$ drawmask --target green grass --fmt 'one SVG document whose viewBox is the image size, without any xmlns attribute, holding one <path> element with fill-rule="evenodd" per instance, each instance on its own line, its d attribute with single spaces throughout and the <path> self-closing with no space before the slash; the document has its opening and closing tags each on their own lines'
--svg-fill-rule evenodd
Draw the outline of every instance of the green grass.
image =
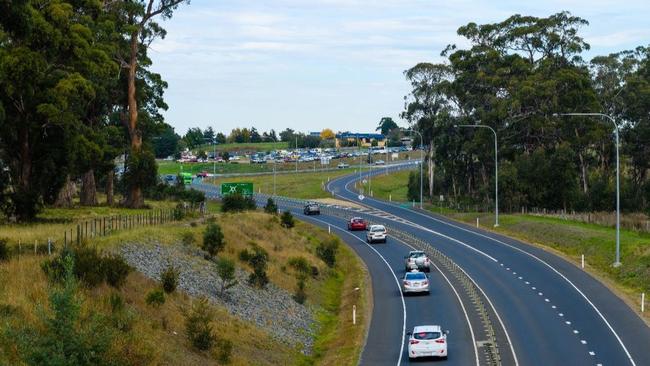
<svg viewBox="0 0 650 366">
<path fill-rule="evenodd" d="M 370 184 L 364 184 L 364 192 L 368 193 L 370 188 L 372 191 L 372 196 L 376 198 L 398 202 L 407 202 L 407 195 L 408 187 L 407 189 L 408 176 L 412 170 L 402 170 L 397 172 L 385 175 L 376 176 L 372 178 Z"/>
<path fill-rule="evenodd" d="M 308 199 L 327 198 L 332 196 L 323 189 L 323 185 L 328 183 L 328 177 L 330 180 L 340 176 L 354 172 L 354 169 L 349 168 L 332 171 L 309 173 L 287 174 L 280 174 L 276 175 L 276 195 L 304 199 Z M 264 175 L 262 176 L 236 177 L 224 178 L 220 178 L 213 181 L 216 185 L 226 182 L 252 182 L 256 193 L 273 194 L 273 175 Z"/>
</svg>

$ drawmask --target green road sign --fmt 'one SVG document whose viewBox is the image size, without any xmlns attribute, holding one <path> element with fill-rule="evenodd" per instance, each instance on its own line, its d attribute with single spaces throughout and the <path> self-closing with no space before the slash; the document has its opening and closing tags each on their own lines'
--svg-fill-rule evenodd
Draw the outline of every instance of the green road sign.
<svg viewBox="0 0 650 366">
<path fill-rule="evenodd" d="M 244 196 L 252 196 L 254 191 L 253 190 L 253 183 L 244 182 L 240 183 L 221 183 L 221 195 L 224 196 L 235 193 L 239 193 Z"/>
</svg>

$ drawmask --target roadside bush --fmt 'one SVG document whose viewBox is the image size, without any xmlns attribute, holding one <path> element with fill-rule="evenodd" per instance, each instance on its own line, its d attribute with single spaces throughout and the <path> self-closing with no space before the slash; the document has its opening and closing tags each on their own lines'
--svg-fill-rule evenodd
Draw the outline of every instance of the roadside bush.
<svg viewBox="0 0 650 366">
<path fill-rule="evenodd" d="M 221 281 L 220 294 L 222 297 L 226 291 L 237 284 L 237 281 L 235 277 L 236 270 L 234 262 L 226 258 L 220 258 L 216 264 L 216 269 Z"/>
<path fill-rule="evenodd" d="M 10 258 L 10 253 L 8 245 L 8 241 L 5 239 L 0 239 L 0 262 L 9 260 Z"/>
<path fill-rule="evenodd" d="M 185 232 L 181 234 L 181 240 L 184 246 L 192 246 L 195 242 L 195 237 L 193 233 L 191 232 Z"/>
<path fill-rule="evenodd" d="M 153 307 L 157 308 L 163 305 L 166 301 L 164 292 L 160 288 L 156 288 L 149 291 L 149 292 L 146 296 L 145 300 L 147 304 Z"/>
<path fill-rule="evenodd" d="M 222 204 L 222 212 L 238 212 L 248 210 L 255 210 L 256 206 L 255 202 L 252 196 L 244 196 L 239 193 L 235 193 L 223 197 Z"/>
<path fill-rule="evenodd" d="M 122 332 L 128 332 L 132 330 L 135 320 L 135 316 L 134 312 L 126 308 L 124 301 L 122 297 L 119 293 L 111 293 L 108 299 L 109 304 L 111 307 L 111 313 L 110 320 L 114 328 Z"/>
<path fill-rule="evenodd" d="M 151 187 L 145 191 L 145 197 L 157 200 L 163 200 L 182 201 L 194 204 L 197 204 L 205 201 L 205 194 L 202 192 L 192 188 L 188 189 L 185 189 L 182 178 L 179 177 L 177 181 L 181 184 L 174 185 L 170 185 L 160 182 L 154 186 Z"/>
<path fill-rule="evenodd" d="M 298 280 L 297 285 L 296 292 L 293 297 L 293 298 L 297 303 L 302 304 L 306 301 L 307 296 L 305 290 L 305 281 L 304 276 Z"/>
<path fill-rule="evenodd" d="M 170 264 L 166 268 L 161 274 L 161 284 L 163 289 L 165 293 L 169 294 L 174 292 L 178 285 L 180 272 L 177 268 Z"/>
<path fill-rule="evenodd" d="M 292 228 L 296 225 L 295 224 L 293 216 L 290 211 L 286 210 L 288 211 L 284 211 L 281 217 L 281 226 L 287 228 Z"/>
<path fill-rule="evenodd" d="M 298 275 L 307 275 L 310 273 L 311 269 L 310 265 L 307 259 L 303 257 L 291 257 L 288 261 L 289 266 L 290 266 L 296 271 Z"/>
<path fill-rule="evenodd" d="M 221 364 L 226 364 L 230 363 L 232 354 L 233 345 L 232 341 L 222 338 L 218 338 L 216 344 L 218 348 L 217 359 Z"/>
<path fill-rule="evenodd" d="M 41 268 L 49 279 L 54 282 L 62 282 L 65 274 L 64 265 L 66 258 L 70 257 L 73 263 L 73 274 L 86 285 L 92 288 L 97 286 L 105 282 L 111 286 L 117 288 L 124 284 L 128 275 L 132 269 L 123 259 L 122 257 L 113 255 L 103 256 L 94 248 L 82 246 L 65 248 L 56 258 L 46 260 L 41 264 Z"/>
<path fill-rule="evenodd" d="M 272 198 L 269 197 L 265 206 L 264 207 L 264 212 L 275 215 L 277 213 L 278 207 L 277 205 Z"/>
<path fill-rule="evenodd" d="M 219 252 L 223 250 L 225 246 L 224 236 L 220 227 L 217 223 L 209 223 L 204 233 L 203 238 L 203 242 L 202 249 L 208 253 L 210 257 L 216 256 Z"/>
<path fill-rule="evenodd" d="M 246 249 L 244 249 L 240 251 L 238 255 L 240 261 L 247 262 L 249 262 L 250 259 L 252 255 L 253 254 Z"/>
<path fill-rule="evenodd" d="M 336 257 L 338 249 L 339 244 L 337 239 L 333 239 L 326 241 L 319 244 L 316 249 L 316 255 L 327 264 L 328 267 L 334 267 L 336 263 Z"/>
<path fill-rule="evenodd" d="M 38 324 L 27 323 L 14 326 L 9 324 L 4 330 L 4 335 L 15 342 L 15 350 L 27 365 L 105 365 L 114 364 L 107 360 L 114 359 L 110 350 L 114 339 L 112 330 L 105 326 L 105 320 L 95 313 L 85 316 L 82 311 L 83 306 L 82 297 L 78 296 L 78 287 L 74 272 L 74 258 L 67 254 L 62 261 L 61 286 L 52 286 L 49 291 L 49 309 L 36 312 L 38 319 Z"/>
<path fill-rule="evenodd" d="M 185 315 L 186 334 L 191 345 L 198 350 L 202 351 L 206 351 L 212 348 L 216 341 L 216 337 L 211 324 L 214 318 L 213 312 L 210 308 L 206 298 L 202 298 L 193 303 L 191 309 Z"/>
<path fill-rule="evenodd" d="M 253 253 L 250 257 L 248 261 L 253 269 L 253 273 L 250 274 L 248 281 L 250 285 L 255 286 L 259 288 L 263 288 L 267 285 L 269 281 L 266 272 L 267 263 L 268 259 L 268 254 L 263 248 L 259 247 L 255 247 Z"/>
<path fill-rule="evenodd" d="M 104 268 L 105 279 L 108 284 L 113 287 L 118 289 L 125 283 L 128 276 L 132 269 L 125 261 L 122 257 L 114 255 L 110 255 L 102 259 L 103 262 L 102 265 Z"/>
</svg>

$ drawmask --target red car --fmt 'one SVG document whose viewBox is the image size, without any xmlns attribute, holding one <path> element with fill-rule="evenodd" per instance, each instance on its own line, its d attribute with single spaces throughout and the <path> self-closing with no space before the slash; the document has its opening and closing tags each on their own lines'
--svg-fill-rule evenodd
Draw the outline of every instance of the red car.
<svg viewBox="0 0 650 366">
<path fill-rule="evenodd" d="M 204 172 L 200 172 L 195 175 L 198 177 L 200 177 L 204 178 L 208 177 L 208 172 L 206 171 L 202 171 Z"/>
<path fill-rule="evenodd" d="M 353 217 L 355 218 L 351 218 L 347 225 L 348 229 L 352 231 L 357 230 L 367 230 L 367 223 L 364 219 L 357 217 Z"/>
</svg>

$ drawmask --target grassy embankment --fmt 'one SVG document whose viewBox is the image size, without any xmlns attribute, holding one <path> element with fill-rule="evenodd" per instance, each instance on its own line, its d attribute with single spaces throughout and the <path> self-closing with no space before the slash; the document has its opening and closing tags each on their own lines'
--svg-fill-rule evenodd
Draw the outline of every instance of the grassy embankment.
<svg viewBox="0 0 650 366">
<path fill-rule="evenodd" d="M 217 316 L 213 325 L 215 333 L 234 342 L 232 365 L 313 363 L 324 364 L 356 364 L 362 346 L 368 321 L 363 310 L 367 307 L 367 274 L 359 259 L 346 246 L 341 245 L 335 268 L 329 269 L 314 253 L 316 244 L 329 239 L 327 232 L 299 222 L 295 228 L 288 230 L 280 227 L 276 217 L 260 213 L 240 214 L 219 214 L 216 219 L 222 227 L 227 245 L 223 255 L 237 261 L 238 267 L 249 268 L 237 259 L 239 251 L 250 246 L 254 243 L 266 249 L 270 256 L 268 274 L 271 282 L 291 292 L 295 290 L 297 281 L 291 269 L 285 266 L 290 257 L 302 256 L 319 269 L 319 277 L 307 281 L 307 302 L 317 307 L 321 327 L 316 339 L 313 358 L 305 359 L 297 349 L 293 349 L 273 339 L 261 329 L 246 321 L 232 316 L 224 308 L 214 306 Z M 217 364 L 217 350 L 205 353 L 193 350 L 185 337 L 183 310 L 189 308 L 193 299 L 180 291 L 168 297 L 166 303 L 158 308 L 153 308 L 145 303 L 145 295 L 159 284 L 134 271 L 129 275 L 125 284 L 119 291 L 104 285 L 93 289 L 81 289 L 80 296 L 84 299 L 83 314 L 97 312 L 103 316 L 110 316 L 109 296 L 118 293 L 134 315 L 130 331 L 116 339 L 110 346 L 114 353 L 123 355 L 134 364 L 158 364 L 169 365 L 192 364 Z M 24 255 L 0 264 L 0 327 L 24 325 L 28 324 L 38 326 L 40 321 L 36 309 L 46 306 L 49 285 L 40 267 L 45 256 Z M 195 224 L 189 226 L 187 222 L 120 232 L 96 240 L 92 243 L 104 250 L 116 249 L 123 243 L 178 245 L 184 236 L 195 236 L 196 246 L 200 245 L 205 224 L 195 220 Z M 12 340 L 0 331 L 0 364 L 21 364 Z M 351 328 L 350 312 L 351 303 L 357 304 L 360 325 Z M 12 230 L 11 240 L 30 231 L 17 227 Z M 80 213 L 63 211 L 60 215 L 72 219 L 79 218 Z M 97 215 L 107 209 L 100 208 L 96 211 L 88 208 L 84 215 Z M 30 225 L 30 230 L 40 231 L 40 224 Z M 54 212 L 48 212 L 51 217 L 60 217 Z M 361 287 L 362 291 L 354 291 L 354 287 Z M 6 233 L 3 226 L 2 236 Z"/>
<path fill-rule="evenodd" d="M 585 254 L 586 268 L 594 275 L 624 294 L 629 303 L 638 311 L 640 302 L 640 292 L 650 292 L 650 234 L 627 230 L 621 230 L 621 260 L 623 264 L 620 268 L 613 268 L 615 248 L 615 229 L 610 227 L 561 219 L 518 214 L 500 214 L 499 228 L 493 228 L 494 220 L 494 213 L 460 212 L 428 205 L 429 210 L 469 224 L 475 224 L 478 217 L 482 228 L 497 232 L 550 250 L 561 255 L 576 264 L 580 264 L 581 254 Z M 373 197 L 388 200 L 388 195 L 392 194 L 392 201 L 406 201 L 406 187 L 409 171 L 402 171 L 390 175 L 377 177 L 372 180 Z M 646 312 L 645 318 L 650 320 L 650 313 Z"/>
<path fill-rule="evenodd" d="M 314 199 L 331 197 L 331 194 L 325 191 L 323 187 L 328 181 L 337 177 L 354 172 L 354 169 L 349 168 L 332 171 L 308 173 L 286 174 L 280 174 L 276 175 L 276 195 L 304 199 Z M 233 177 L 225 178 L 221 178 L 211 181 L 218 185 L 225 182 L 252 182 L 256 193 L 260 193 L 273 194 L 273 175 L 264 175 L 260 176 Z"/>
</svg>

